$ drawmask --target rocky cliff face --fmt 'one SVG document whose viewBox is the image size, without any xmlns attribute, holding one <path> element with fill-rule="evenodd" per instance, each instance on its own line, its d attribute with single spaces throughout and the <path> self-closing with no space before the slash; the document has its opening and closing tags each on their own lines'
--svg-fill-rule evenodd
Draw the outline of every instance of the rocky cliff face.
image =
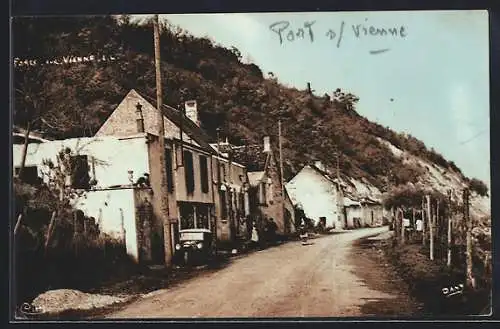
<svg viewBox="0 0 500 329">
<path fill-rule="evenodd" d="M 449 169 L 447 169 L 416 156 L 398 148 L 389 142 L 379 138 L 379 142 L 388 146 L 394 155 L 402 159 L 404 164 L 412 164 L 424 169 L 424 173 L 416 185 L 426 186 L 435 189 L 441 193 L 446 194 L 448 190 L 452 189 L 452 198 L 455 200 L 461 200 L 463 190 L 467 185 L 467 184 L 460 174 Z M 470 200 L 471 202 L 471 216 L 486 217 L 490 216 L 491 210 L 491 202 L 490 197 L 483 197 L 472 191 Z"/>
<path fill-rule="evenodd" d="M 460 173 L 454 171 L 443 167 L 410 153 L 397 147 L 388 141 L 381 138 L 377 138 L 380 143 L 389 148 L 393 155 L 401 159 L 404 164 L 408 164 L 423 169 L 423 174 L 414 185 L 418 187 L 424 187 L 435 190 L 446 195 L 448 190 L 452 189 L 452 198 L 460 202 L 462 199 L 462 190 L 467 187 L 467 183 Z M 355 195 L 362 196 L 367 196 L 378 201 L 382 201 L 383 197 L 383 192 L 378 188 L 366 180 L 353 178 L 346 176 L 342 176 L 342 182 L 344 183 L 346 191 Z M 491 201 L 490 197 L 483 197 L 472 191 L 470 199 L 471 203 L 471 215 L 476 218 L 482 221 L 486 226 L 490 226 L 491 206 Z M 335 173 L 331 173 L 332 177 L 335 177 Z"/>
</svg>

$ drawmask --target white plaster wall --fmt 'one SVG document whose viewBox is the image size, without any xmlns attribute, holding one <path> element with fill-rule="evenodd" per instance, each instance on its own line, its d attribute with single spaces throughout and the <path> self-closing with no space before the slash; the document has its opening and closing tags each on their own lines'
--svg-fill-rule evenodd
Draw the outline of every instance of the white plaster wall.
<svg viewBox="0 0 500 329">
<path fill-rule="evenodd" d="M 37 144 L 29 144 L 26 159 L 26 166 L 38 166 L 39 175 L 47 182 L 49 177 L 42 177 L 43 172 L 48 172 L 48 168 L 42 165 L 43 161 L 47 159 L 52 160 L 56 165 L 58 152 L 65 147 L 69 147 L 73 152 L 89 156 L 89 173 L 92 179 L 92 162 L 90 157 L 94 157 L 95 177 L 98 183 L 96 187 L 103 188 L 115 185 L 124 185 L 129 184 L 128 174 L 128 170 L 134 170 L 134 181 L 145 173 L 149 173 L 149 168 L 147 146 L 145 136 L 135 138 L 125 139 L 118 139 L 113 137 L 103 136 L 105 137 L 83 138 L 79 138 L 53 141 Z M 19 166 L 21 161 L 22 145 L 13 145 L 13 167 Z"/>
<path fill-rule="evenodd" d="M 361 222 L 362 220 L 362 215 L 361 208 L 359 207 L 347 207 L 346 210 L 348 227 L 353 228 L 354 226 L 354 218 L 360 218 Z"/>
<path fill-rule="evenodd" d="M 123 222 L 125 231 L 126 247 L 128 254 L 138 261 L 138 243 L 137 238 L 134 197 L 134 190 L 129 187 L 124 189 L 102 190 L 89 191 L 83 196 L 74 201 L 74 207 L 83 211 L 85 215 L 94 217 L 98 221 L 101 232 L 108 234 L 115 238 L 121 239 L 121 219 L 123 213 Z"/>
<path fill-rule="evenodd" d="M 317 222 L 320 217 L 326 217 L 326 222 L 327 226 L 334 226 L 339 227 L 340 223 L 336 222 L 338 217 L 336 202 L 336 190 L 334 184 L 322 176 L 316 171 L 307 165 L 288 183 L 286 184 L 286 188 L 294 205 L 299 205 L 304 211 L 306 216 L 313 219 Z"/>
</svg>

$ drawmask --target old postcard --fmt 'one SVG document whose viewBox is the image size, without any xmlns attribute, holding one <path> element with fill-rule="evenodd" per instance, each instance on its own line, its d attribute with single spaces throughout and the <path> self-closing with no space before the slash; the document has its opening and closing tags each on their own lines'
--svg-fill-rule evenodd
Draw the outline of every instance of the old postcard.
<svg viewBox="0 0 500 329">
<path fill-rule="evenodd" d="M 12 309 L 16 320 L 184 319 L 351 318 L 388 319 L 490 315 L 492 278 L 489 119 L 489 47 L 487 11 L 403 11 L 399 12 L 332 12 L 20 17 L 12 18 L 12 172 L 14 193 L 12 203 Z"/>
</svg>

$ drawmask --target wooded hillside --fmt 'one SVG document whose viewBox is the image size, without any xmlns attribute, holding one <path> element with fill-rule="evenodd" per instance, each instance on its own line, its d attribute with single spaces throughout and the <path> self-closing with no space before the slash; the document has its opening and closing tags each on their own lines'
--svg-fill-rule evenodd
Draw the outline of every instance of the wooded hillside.
<svg viewBox="0 0 500 329">
<path fill-rule="evenodd" d="M 308 93 L 304 80 L 304 90 L 285 87 L 269 72 L 263 72 L 256 64 L 243 64 L 240 52 L 236 48 L 226 49 L 205 38 L 196 38 L 179 28 L 164 22 L 161 37 L 161 54 L 164 89 L 164 103 L 175 107 L 185 100 L 197 99 L 203 129 L 215 139 L 217 127 L 222 128 L 222 137 L 228 137 L 233 144 L 261 144 L 263 135 L 271 135 L 277 143 L 277 120 L 281 117 L 283 125 L 285 169 L 285 178 L 289 178 L 300 169 L 302 164 L 313 159 L 319 159 L 333 169 L 336 164 L 335 151 L 340 152 L 340 168 L 343 173 L 355 178 L 364 178 L 384 191 L 388 185 L 416 182 L 424 169 L 404 163 L 376 139 L 382 138 L 401 148 L 450 170 L 461 173 L 459 168 L 417 139 L 369 121 L 356 112 L 357 96 L 342 91 L 342 86 L 333 86 L 330 95 L 316 95 Z M 119 17 L 18 18 L 13 21 L 14 45 L 13 54 L 16 59 L 15 78 L 16 95 L 14 116 L 15 124 L 25 128 L 29 123 L 33 129 L 44 131 L 54 138 L 92 136 L 131 88 L 155 96 L 155 84 L 153 31 L 150 23 L 133 23 L 127 15 Z M 68 56 L 91 56 L 108 60 L 61 64 L 43 64 L 48 60 L 66 61 Z M 472 186 L 485 193 L 484 183 L 474 179 Z M 27 66 L 22 60 L 37 60 Z"/>
</svg>

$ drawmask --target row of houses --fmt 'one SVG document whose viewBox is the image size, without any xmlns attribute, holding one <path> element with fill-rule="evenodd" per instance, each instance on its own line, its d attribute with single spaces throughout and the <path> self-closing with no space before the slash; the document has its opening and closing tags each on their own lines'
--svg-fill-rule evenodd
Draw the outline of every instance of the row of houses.
<svg viewBox="0 0 500 329">
<path fill-rule="evenodd" d="M 359 188 L 346 177 L 333 177 L 320 161 L 306 165 L 288 183 L 283 184 L 279 166 L 268 139 L 261 145 L 235 146 L 226 141 L 213 143 L 200 126 L 196 101 L 185 102 L 185 114 L 165 104 L 162 108 L 165 137 L 163 151 L 158 134 L 158 113 L 152 98 L 131 89 L 93 137 L 58 140 L 48 140 L 36 135 L 30 136 L 23 175 L 28 182 L 43 181 L 48 184 L 53 174 L 46 161 L 57 162 L 58 153 L 66 149 L 71 151 L 70 155 L 80 167 L 67 185 L 83 192 L 73 199 L 74 207 L 83 211 L 86 216 L 95 220 L 102 232 L 124 241 L 128 254 L 138 262 L 164 263 L 166 247 L 173 250 L 179 239 L 179 232 L 191 229 L 207 229 L 214 233 L 214 239 L 219 247 L 232 247 L 250 239 L 252 224 L 262 218 L 272 218 L 277 225 L 279 235 L 286 236 L 296 232 L 296 209 L 302 209 L 305 215 L 316 222 L 325 221 L 327 228 L 346 229 L 375 225 L 381 222 L 384 215 L 381 203 L 369 193 L 359 194 Z M 21 161 L 25 132 L 15 130 L 13 138 L 13 169 L 18 171 Z M 166 178 L 167 208 L 162 205 L 162 176 Z M 165 236 L 165 225 L 170 225 L 171 236 Z M 164 154 L 164 162 L 159 158 Z"/>
<path fill-rule="evenodd" d="M 313 163 L 306 165 L 285 185 L 295 207 L 303 210 L 305 216 L 317 222 L 323 219 L 327 228 L 340 229 L 350 229 L 378 225 L 382 224 L 386 214 L 381 201 L 381 194 L 376 188 L 354 183 L 352 179 L 339 173 L 332 175 L 320 160 Z"/>
<path fill-rule="evenodd" d="M 113 112 L 93 137 L 49 141 L 31 138 L 27 150 L 23 177 L 28 181 L 34 182 L 39 181 L 50 182 L 53 173 L 47 163 L 47 159 L 56 164 L 59 152 L 67 149 L 80 168 L 68 183 L 72 188 L 85 192 L 74 198 L 73 205 L 88 217 L 94 219 L 102 232 L 124 241 L 128 254 L 138 262 L 164 263 L 166 247 L 173 250 L 179 238 L 179 231 L 203 228 L 212 231 L 218 244 L 232 246 L 250 238 L 252 221 L 262 218 L 273 218 L 278 227 L 278 234 L 286 235 L 295 233 L 294 207 L 282 183 L 276 159 L 271 149 L 264 150 L 262 145 L 257 152 L 262 161 L 259 166 L 252 165 L 252 171 L 248 171 L 246 149 L 234 147 L 228 143 L 209 143 L 210 139 L 200 126 L 196 102 L 186 102 L 186 114 L 166 105 L 162 107 L 165 136 L 163 151 L 158 134 L 158 113 L 151 98 L 132 89 Z M 23 145 L 13 144 L 13 168 L 18 171 L 21 162 Z M 167 206 L 162 205 L 162 179 L 166 175 Z M 165 236 L 165 225 L 170 225 L 171 236 Z M 164 155 L 164 162 L 159 158 Z"/>
</svg>

